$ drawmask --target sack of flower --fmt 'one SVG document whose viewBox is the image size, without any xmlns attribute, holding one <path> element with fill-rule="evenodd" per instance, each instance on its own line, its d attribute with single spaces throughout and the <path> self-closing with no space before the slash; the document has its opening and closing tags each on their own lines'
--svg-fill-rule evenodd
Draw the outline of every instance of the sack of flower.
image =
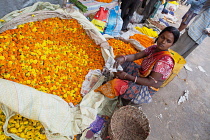
<svg viewBox="0 0 210 140">
<path fill-rule="evenodd" d="M 0 51 L 0 77 L 1 93 L 0 102 L 8 124 L 4 131 L 7 136 L 0 132 L 0 136 L 7 138 L 10 136 L 13 138 L 27 138 L 46 139 L 44 132 L 50 136 L 56 133 L 69 139 L 73 138 L 74 135 L 81 133 L 84 128 L 87 128 L 91 122 L 86 122 L 80 118 L 75 118 L 82 114 L 76 112 L 76 108 L 70 108 L 68 103 L 75 105 L 79 104 L 83 98 L 80 92 L 82 84 L 89 70 L 102 69 L 105 62 L 101 53 L 102 47 L 107 47 L 108 43 L 91 23 L 77 11 L 70 13 L 61 10 L 59 11 L 41 11 L 24 14 L 15 18 L 0 28 L 0 42 L 1 46 Z M 3 131 L 2 126 L 5 120 L 1 119 L 0 131 Z M 16 113 L 5 113 L 9 110 Z"/>
<path fill-rule="evenodd" d="M 112 38 L 114 39 L 109 39 L 108 41 L 109 45 L 113 48 L 113 51 L 115 56 L 120 55 L 125 55 L 134 54 L 140 51 L 141 50 L 138 50 L 133 46 L 134 45 L 128 42 L 125 42 L 127 41 L 123 39 L 119 40 L 121 39 L 116 39 Z M 141 64 L 142 60 L 143 59 L 141 59 L 134 61 L 138 64 Z"/>
</svg>

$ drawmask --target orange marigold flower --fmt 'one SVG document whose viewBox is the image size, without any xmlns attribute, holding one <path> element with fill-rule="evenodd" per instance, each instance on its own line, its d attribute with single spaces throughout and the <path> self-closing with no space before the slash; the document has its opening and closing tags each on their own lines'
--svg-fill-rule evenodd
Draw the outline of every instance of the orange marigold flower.
<svg viewBox="0 0 210 140">
<path fill-rule="evenodd" d="M 132 36 L 130 36 L 130 39 L 135 39 L 136 40 L 142 45 L 146 48 L 154 44 L 154 40 L 146 35 L 140 34 L 136 34 Z"/>
<path fill-rule="evenodd" d="M 130 43 L 126 43 L 120 40 L 114 39 L 109 39 L 108 41 L 109 45 L 113 47 L 113 49 L 115 56 L 120 55 L 126 55 L 138 53 L 138 52 Z M 134 61 L 135 63 L 140 64 L 141 64 L 142 60 L 143 59 L 139 59 L 139 60 Z"/>
</svg>

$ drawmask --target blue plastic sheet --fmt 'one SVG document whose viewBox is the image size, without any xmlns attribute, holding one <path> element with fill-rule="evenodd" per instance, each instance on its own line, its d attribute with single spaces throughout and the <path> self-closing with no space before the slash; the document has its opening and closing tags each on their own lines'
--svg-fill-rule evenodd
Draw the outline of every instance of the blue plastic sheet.
<svg viewBox="0 0 210 140">
<path fill-rule="evenodd" d="M 121 17 L 121 12 L 119 10 L 119 6 L 116 6 L 116 7 L 110 10 L 109 19 L 108 17 L 108 22 L 107 26 L 105 30 L 105 34 L 106 34 L 116 37 L 120 35 L 121 34 L 119 34 L 122 28 L 123 21 Z"/>
</svg>

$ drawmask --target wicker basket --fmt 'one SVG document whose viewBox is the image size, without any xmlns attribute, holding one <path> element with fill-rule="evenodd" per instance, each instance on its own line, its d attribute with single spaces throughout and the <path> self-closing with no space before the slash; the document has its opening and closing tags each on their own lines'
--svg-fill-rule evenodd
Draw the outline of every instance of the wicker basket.
<svg viewBox="0 0 210 140">
<path fill-rule="evenodd" d="M 142 110 L 138 108 L 133 106 L 127 105 L 128 106 L 121 107 L 119 110 L 115 111 L 111 119 L 110 125 L 108 131 L 109 134 L 112 140 L 144 140 L 148 137 L 150 130 L 149 122 L 146 116 L 142 111 Z"/>
</svg>

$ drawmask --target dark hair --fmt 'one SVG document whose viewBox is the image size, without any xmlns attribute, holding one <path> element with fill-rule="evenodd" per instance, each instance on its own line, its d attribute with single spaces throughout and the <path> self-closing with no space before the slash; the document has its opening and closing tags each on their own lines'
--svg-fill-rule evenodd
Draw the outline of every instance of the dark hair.
<svg viewBox="0 0 210 140">
<path fill-rule="evenodd" d="M 158 37 L 163 33 L 167 31 L 173 34 L 174 36 L 174 40 L 173 44 L 176 43 L 179 38 L 180 34 L 179 30 L 176 28 L 172 26 L 169 26 L 165 28 L 159 33 Z M 159 39 L 157 38 L 156 38 L 155 42 Z"/>
</svg>

